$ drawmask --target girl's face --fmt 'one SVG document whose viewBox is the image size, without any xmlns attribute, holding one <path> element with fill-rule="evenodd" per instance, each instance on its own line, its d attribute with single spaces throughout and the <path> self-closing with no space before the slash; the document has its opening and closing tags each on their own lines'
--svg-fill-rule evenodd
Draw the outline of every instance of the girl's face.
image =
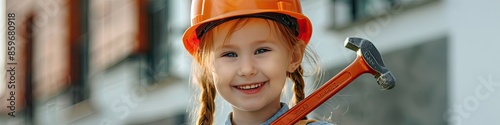
<svg viewBox="0 0 500 125">
<path fill-rule="evenodd" d="M 297 62 L 292 62 L 292 57 L 286 46 L 283 36 L 278 31 L 271 21 L 257 18 L 248 18 L 247 21 L 234 28 L 236 28 L 229 37 L 226 37 L 231 28 L 236 21 L 232 20 L 220 25 L 215 29 L 213 37 L 214 42 L 212 50 L 213 54 L 214 68 L 213 72 L 215 88 L 220 95 L 234 107 L 233 109 L 243 111 L 258 111 L 272 105 L 279 105 L 280 95 L 286 81 L 286 72 L 294 69 L 290 67 Z"/>
</svg>

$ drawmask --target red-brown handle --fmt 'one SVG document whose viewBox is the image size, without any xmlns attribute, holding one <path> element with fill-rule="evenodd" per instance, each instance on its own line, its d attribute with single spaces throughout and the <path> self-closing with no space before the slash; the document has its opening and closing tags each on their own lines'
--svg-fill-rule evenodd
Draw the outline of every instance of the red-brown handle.
<svg viewBox="0 0 500 125">
<path fill-rule="evenodd" d="M 367 65 L 362 57 L 358 55 L 356 59 L 347 67 L 335 76 L 306 98 L 293 107 L 288 111 L 280 117 L 271 123 L 271 125 L 290 125 L 295 123 L 300 120 L 316 108 L 334 95 L 359 76 L 364 73 L 374 73 Z"/>
</svg>

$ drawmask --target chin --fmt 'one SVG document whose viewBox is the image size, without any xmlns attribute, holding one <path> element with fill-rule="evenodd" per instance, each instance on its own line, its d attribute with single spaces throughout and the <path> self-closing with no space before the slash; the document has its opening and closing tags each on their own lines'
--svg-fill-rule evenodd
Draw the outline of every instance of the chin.
<svg viewBox="0 0 500 125">
<path fill-rule="evenodd" d="M 238 109 L 238 110 L 251 112 L 252 111 L 257 111 L 263 108 L 264 106 L 263 104 L 259 103 L 245 102 L 243 102 L 238 105 L 234 105 L 232 106 Z"/>
</svg>

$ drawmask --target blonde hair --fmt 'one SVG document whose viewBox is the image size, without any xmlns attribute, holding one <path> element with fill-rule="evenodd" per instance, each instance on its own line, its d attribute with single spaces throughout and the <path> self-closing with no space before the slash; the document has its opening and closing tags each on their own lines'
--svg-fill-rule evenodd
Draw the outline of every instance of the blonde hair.
<svg viewBox="0 0 500 125">
<path fill-rule="evenodd" d="M 216 90 L 213 82 L 212 65 L 212 54 L 211 49 L 214 45 L 213 39 L 214 33 L 218 31 L 218 27 L 215 27 L 200 38 L 200 48 L 193 55 L 194 60 L 193 63 L 193 81 L 200 89 L 199 97 L 198 118 L 196 124 L 200 125 L 213 124 L 214 119 Z M 295 36 L 294 32 L 292 29 L 271 20 L 266 19 L 269 25 L 274 32 L 282 34 L 282 38 L 285 42 L 284 44 L 290 53 L 292 53 L 293 58 L 299 58 L 301 61 L 304 56 L 312 63 L 315 68 L 313 74 L 319 73 L 319 65 L 318 65 L 315 53 L 310 50 L 306 50 L 306 44 Z M 305 98 L 304 87 L 305 89 L 304 73 L 302 65 L 300 65 L 292 72 L 287 72 L 287 77 L 290 78 L 293 83 L 293 106 Z M 234 19 L 234 23 L 229 23 L 230 28 L 227 34 L 224 42 L 227 42 L 231 34 L 248 23 L 249 18 L 240 18 Z M 303 119 L 307 119 L 305 116 Z"/>
</svg>

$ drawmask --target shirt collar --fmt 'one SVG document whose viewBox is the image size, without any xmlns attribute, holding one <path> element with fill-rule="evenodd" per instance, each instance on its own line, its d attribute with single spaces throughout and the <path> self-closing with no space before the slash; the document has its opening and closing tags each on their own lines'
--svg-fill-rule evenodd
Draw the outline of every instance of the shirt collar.
<svg viewBox="0 0 500 125">
<path fill-rule="evenodd" d="M 282 102 L 279 104 L 281 104 L 281 108 L 270 118 L 260 125 L 267 125 L 271 124 L 274 120 L 278 119 L 278 118 L 289 110 L 289 108 L 287 104 Z M 226 120 L 225 125 L 232 125 L 231 121 L 232 113 L 231 111 L 228 116 Z"/>
</svg>

